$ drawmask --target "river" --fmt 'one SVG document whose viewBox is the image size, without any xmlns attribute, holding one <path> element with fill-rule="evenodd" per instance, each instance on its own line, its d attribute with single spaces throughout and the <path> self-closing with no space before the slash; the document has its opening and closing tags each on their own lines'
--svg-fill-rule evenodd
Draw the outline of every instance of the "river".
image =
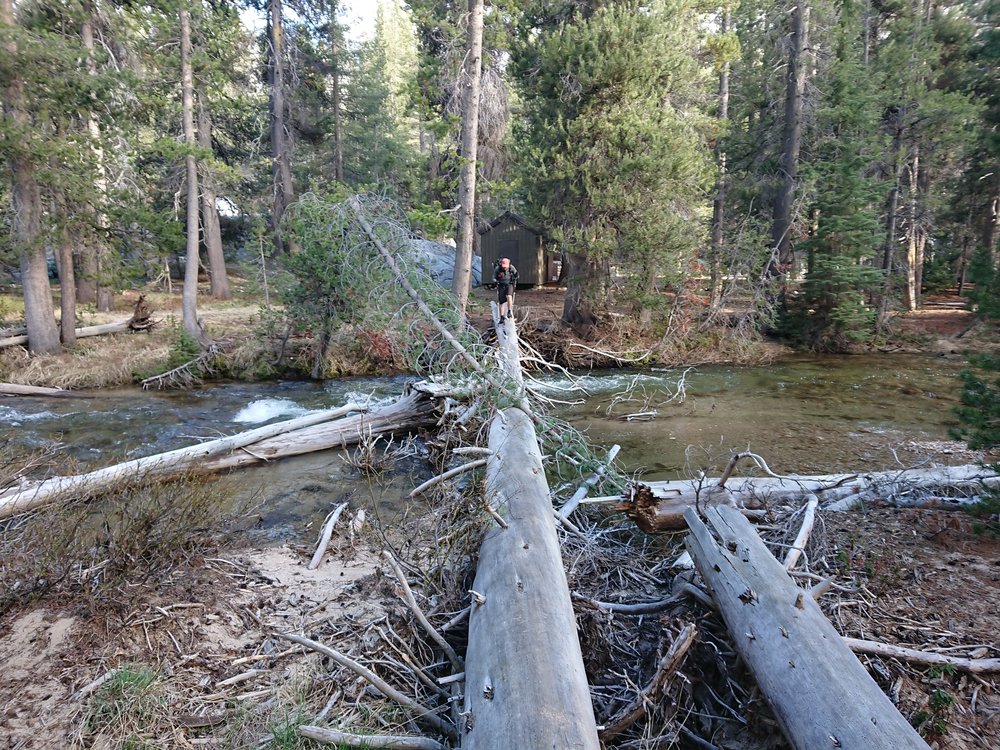
<svg viewBox="0 0 1000 750">
<path fill-rule="evenodd" d="M 917 355 L 864 355 L 840 357 L 801 357 L 754 368 L 715 366 L 659 371 L 592 371 L 573 378 L 547 376 L 540 381 L 541 391 L 556 400 L 581 402 L 550 406 L 603 449 L 620 443 L 619 465 L 629 473 L 640 472 L 648 479 L 673 479 L 701 469 L 717 474 L 733 451 L 751 450 L 764 457 L 775 472 L 803 474 L 962 462 L 951 458 L 948 430 L 953 424 L 963 360 Z M 8 398 L 0 401 L 0 436 L 28 450 L 59 454 L 84 468 L 156 453 L 363 398 L 389 399 L 401 391 L 406 378 L 351 378 L 318 383 L 297 381 L 213 384 L 187 391 L 149 392 L 133 389 L 106 390 L 89 399 Z M 418 510 L 404 500 L 406 493 L 429 474 L 419 455 L 400 461 L 395 470 L 376 483 L 363 480 L 340 451 L 329 451 L 244 470 L 231 480 L 239 493 L 256 496 L 262 525 L 275 537 L 292 536 L 321 517 L 340 499 L 371 500 L 378 511 L 395 516 Z M 624 416 L 643 413 L 641 420 L 625 421 Z"/>
</svg>

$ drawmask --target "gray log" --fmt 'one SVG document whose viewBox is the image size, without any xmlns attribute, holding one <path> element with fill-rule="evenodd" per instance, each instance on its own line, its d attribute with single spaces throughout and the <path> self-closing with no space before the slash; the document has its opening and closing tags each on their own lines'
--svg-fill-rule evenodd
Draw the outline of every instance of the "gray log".
<svg viewBox="0 0 1000 750">
<path fill-rule="evenodd" d="M 466 659 L 463 746 L 464 750 L 508 750 L 515 748 L 538 750 L 597 750 L 600 746 L 571 600 L 564 572 L 547 482 L 532 420 L 521 408 L 514 407 L 498 412 L 490 427 L 485 499 L 507 525 L 490 530 L 483 541 L 475 580 Z M 520 392 L 520 373 L 514 324 L 507 319 L 500 334 L 501 360 Z"/>
<path fill-rule="evenodd" d="M 798 750 L 845 748 L 849 750 L 928 750 L 925 742 L 878 687 L 807 592 L 797 587 L 738 510 L 724 506 L 706 509 L 705 516 L 718 537 L 718 541 L 693 508 L 685 514 L 691 532 L 686 541 L 696 565 L 718 605 L 734 643 L 774 711 L 788 741 Z"/>
</svg>

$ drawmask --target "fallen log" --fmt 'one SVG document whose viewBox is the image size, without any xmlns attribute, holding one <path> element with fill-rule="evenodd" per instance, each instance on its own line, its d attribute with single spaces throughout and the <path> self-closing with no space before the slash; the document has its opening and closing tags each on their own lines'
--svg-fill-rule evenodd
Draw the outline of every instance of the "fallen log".
<svg viewBox="0 0 1000 750">
<path fill-rule="evenodd" d="M 0 396 L 19 396 L 38 397 L 61 398 L 89 398 L 89 395 L 64 390 L 59 388 L 55 388 L 36 386 L 31 386 L 9 383 L 0 383 Z"/>
<path fill-rule="evenodd" d="M 532 420 L 522 408 L 512 407 L 498 412 L 490 426 L 484 503 L 493 509 L 504 522 L 485 534 L 473 587 L 474 599 L 469 622 L 462 743 L 465 750 L 508 750 L 512 748 L 573 748 L 579 750 L 598 750 L 600 745 L 569 591 L 562 563 L 548 486 Z M 514 322 L 509 319 L 499 324 L 500 356 L 514 383 L 521 384 Z"/>
<path fill-rule="evenodd" d="M 0 490 L 0 519 L 26 512 L 58 500 L 81 499 L 98 494 L 120 481 L 160 481 L 189 473 L 211 473 L 296 455 L 354 444 L 371 435 L 413 428 L 433 421 L 434 403 L 423 394 L 412 393 L 387 406 L 366 414 L 343 415 L 361 410 L 360 406 L 352 404 L 337 409 L 306 416 L 178 450 L 137 459 L 79 475 L 54 477 L 34 483 Z"/>
<path fill-rule="evenodd" d="M 979 465 L 960 466 L 851 474 L 839 474 L 806 476 L 729 478 L 728 483 L 719 484 L 727 478 L 715 479 L 705 478 L 631 484 L 619 498 L 594 498 L 591 502 L 618 501 L 611 509 L 625 512 L 643 531 L 652 532 L 684 529 L 684 512 L 691 507 L 702 509 L 720 505 L 752 510 L 783 503 L 800 504 L 807 495 L 816 495 L 824 511 L 847 511 L 864 502 L 881 502 L 894 505 L 918 505 L 909 495 L 915 490 L 927 492 L 944 489 L 972 491 L 988 486 L 1000 486 L 1000 475 Z M 925 506 L 946 508 L 971 504 L 974 500 L 963 497 L 933 497 L 921 502 Z"/>
<path fill-rule="evenodd" d="M 131 319 L 119 322 L 84 327 L 76 329 L 75 334 L 77 338 L 83 338 L 122 332 L 130 330 L 130 324 L 133 320 Z M 4 348 L 12 346 L 28 344 L 28 335 L 18 335 L 0 339 L 0 348 Z"/>
<path fill-rule="evenodd" d="M 686 541 L 697 568 L 710 590 L 736 647 L 774 711 L 787 739 L 796 750 L 839 747 L 884 750 L 928 749 L 925 742 L 878 687 L 807 592 L 797 587 L 738 510 L 728 507 L 715 507 L 704 510 L 712 531 L 692 508 L 685 515 L 691 532 Z"/>
</svg>

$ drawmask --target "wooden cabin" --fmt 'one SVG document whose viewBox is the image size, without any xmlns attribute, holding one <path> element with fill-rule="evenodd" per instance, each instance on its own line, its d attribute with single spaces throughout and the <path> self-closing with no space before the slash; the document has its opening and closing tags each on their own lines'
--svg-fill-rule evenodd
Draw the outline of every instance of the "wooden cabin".
<svg viewBox="0 0 1000 750">
<path fill-rule="evenodd" d="M 482 262 L 482 278 L 484 284 L 492 283 L 495 262 L 507 256 L 518 271 L 518 287 L 533 287 L 556 281 L 559 275 L 559 255 L 546 252 L 546 246 L 543 234 L 529 225 L 515 213 L 507 211 L 495 219 L 485 228 L 479 231 Z"/>
</svg>

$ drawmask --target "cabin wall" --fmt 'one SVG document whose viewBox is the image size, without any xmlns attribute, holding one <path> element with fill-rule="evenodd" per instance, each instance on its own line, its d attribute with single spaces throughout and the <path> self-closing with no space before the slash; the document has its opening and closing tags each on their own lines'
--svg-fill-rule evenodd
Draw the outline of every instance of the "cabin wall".
<svg viewBox="0 0 1000 750">
<path fill-rule="evenodd" d="M 506 219 L 481 235 L 481 245 L 483 276 L 484 280 L 492 280 L 494 263 L 503 257 L 508 257 L 519 272 L 519 285 L 542 285 L 546 280 L 541 238 L 515 221 Z"/>
</svg>

